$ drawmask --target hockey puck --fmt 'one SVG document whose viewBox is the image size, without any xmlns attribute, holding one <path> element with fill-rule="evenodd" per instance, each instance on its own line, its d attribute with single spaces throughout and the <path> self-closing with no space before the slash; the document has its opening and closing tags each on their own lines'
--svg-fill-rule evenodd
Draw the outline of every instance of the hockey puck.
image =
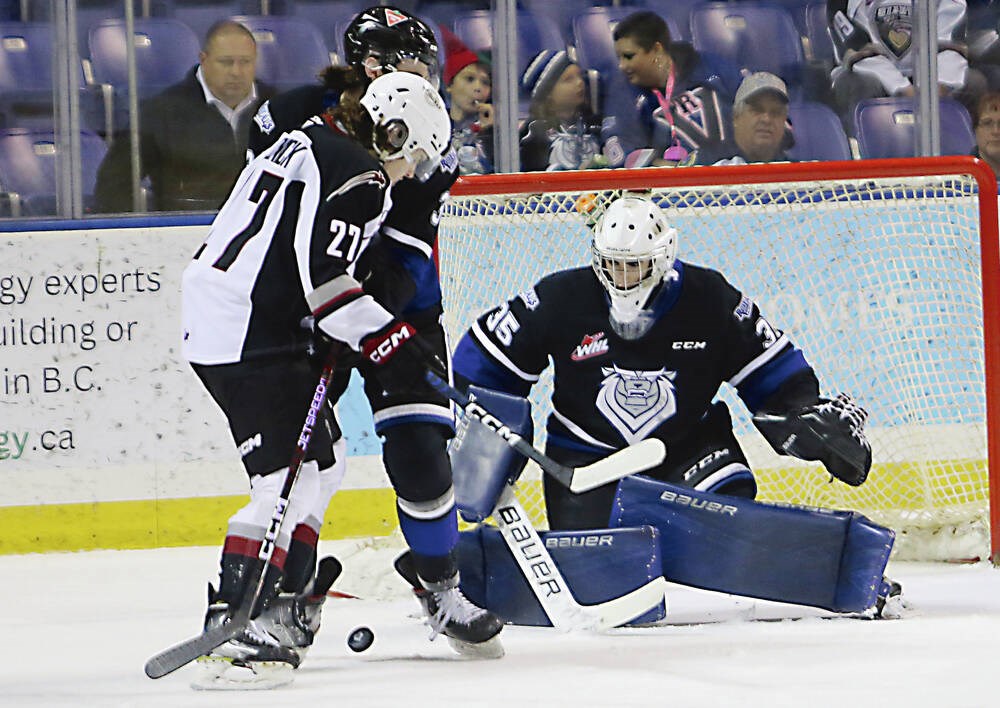
<svg viewBox="0 0 1000 708">
<path fill-rule="evenodd" d="M 347 639 L 348 647 L 355 652 L 362 652 L 368 649 L 374 641 L 375 636 L 372 630 L 367 627 L 360 627 L 353 630 L 349 635 Z"/>
</svg>

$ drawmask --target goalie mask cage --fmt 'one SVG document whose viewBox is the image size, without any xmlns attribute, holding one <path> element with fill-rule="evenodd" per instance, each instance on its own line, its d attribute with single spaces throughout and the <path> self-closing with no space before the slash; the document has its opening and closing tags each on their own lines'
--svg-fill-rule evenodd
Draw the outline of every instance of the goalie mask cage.
<svg viewBox="0 0 1000 708">
<path fill-rule="evenodd" d="M 774 454 L 750 423 L 746 409 L 727 385 L 720 394 L 732 411 L 737 435 L 758 478 L 760 500 L 856 510 L 897 531 L 896 557 L 933 560 L 1000 559 L 1000 448 L 998 444 L 998 276 L 997 185 L 986 164 L 967 156 L 893 160 L 498 175 L 461 179 L 443 208 L 439 244 L 446 329 L 454 342 L 480 314 L 526 289 L 548 272 L 590 263 L 590 225 L 620 190 L 648 192 L 679 230 L 679 259 L 720 270 L 732 284 L 756 301 L 771 324 L 789 334 L 818 373 L 823 395 L 850 392 L 870 413 L 867 430 L 873 449 L 874 466 L 867 482 L 857 489 L 832 480 L 820 465 Z M 545 525 L 539 472 L 532 464 L 522 479 L 518 493 L 539 524 Z M 539 446 L 543 444 L 551 379 L 544 376 L 531 395 Z"/>
</svg>

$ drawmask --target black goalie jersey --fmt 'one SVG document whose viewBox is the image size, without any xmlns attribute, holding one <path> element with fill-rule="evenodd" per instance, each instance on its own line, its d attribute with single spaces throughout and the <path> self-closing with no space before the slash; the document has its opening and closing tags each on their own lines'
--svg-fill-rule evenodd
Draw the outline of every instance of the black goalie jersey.
<svg viewBox="0 0 1000 708">
<path fill-rule="evenodd" d="M 691 434 L 707 415 L 722 382 L 733 385 L 752 412 L 780 397 L 786 382 L 803 381 L 815 392 L 815 375 L 801 352 L 763 317 L 754 302 L 730 285 L 718 272 L 677 261 L 674 266 L 680 276 L 654 299 L 655 323 L 643 337 L 632 341 L 619 338 L 610 327 L 608 296 L 590 268 L 581 268 L 554 273 L 503 305 L 479 318 L 459 343 L 453 358 L 454 373 L 475 384 L 524 396 L 551 360 L 554 370 L 553 412 L 547 426 L 549 444 L 604 453 L 649 437 L 661 438 L 669 446 Z"/>
<path fill-rule="evenodd" d="M 388 196 L 389 179 L 377 161 L 362 147 L 317 119 L 302 129 L 283 134 L 243 170 L 231 194 L 213 222 L 207 238 L 183 274 L 183 353 L 190 362 L 209 365 L 233 363 L 260 357 L 305 350 L 312 334 L 305 326 L 311 316 L 326 334 L 357 349 L 361 338 L 392 321 L 388 312 L 362 291 L 357 279 L 358 262 L 378 231 L 392 202 Z"/>
</svg>

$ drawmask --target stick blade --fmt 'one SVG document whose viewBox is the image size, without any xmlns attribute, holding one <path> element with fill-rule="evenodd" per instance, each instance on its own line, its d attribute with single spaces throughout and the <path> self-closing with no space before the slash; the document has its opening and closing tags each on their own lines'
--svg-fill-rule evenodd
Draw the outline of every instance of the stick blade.
<svg viewBox="0 0 1000 708">
<path fill-rule="evenodd" d="M 585 492 L 608 483 L 661 464 L 666 457 L 666 447 L 660 439 L 650 438 L 627 447 L 589 465 L 575 469 L 568 488 L 575 493 Z"/>
<path fill-rule="evenodd" d="M 144 669 L 147 676 L 152 679 L 158 679 L 178 669 L 235 637 L 244 629 L 243 624 L 229 621 L 221 625 L 171 647 L 150 658 L 145 664 Z"/>
<path fill-rule="evenodd" d="M 583 606 L 584 611 L 593 618 L 594 624 L 590 629 L 601 631 L 621 626 L 633 620 L 652 609 L 662 601 L 666 603 L 666 593 L 667 583 L 663 577 L 657 577 L 629 593 L 603 603 L 599 605 Z"/>
</svg>

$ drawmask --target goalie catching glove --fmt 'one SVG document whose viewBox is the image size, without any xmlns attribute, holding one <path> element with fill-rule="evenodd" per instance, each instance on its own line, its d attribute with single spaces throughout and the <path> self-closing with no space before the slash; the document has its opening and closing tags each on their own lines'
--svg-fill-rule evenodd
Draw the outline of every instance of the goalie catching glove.
<svg viewBox="0 0 1000 708">
<path fill-rule="evenodd" d="M 831 475 L 852 486 L 859 486 L 866 480 L 872 461 L 870 444 L 864 434 L 864 426 L 869 414 L 846 394 L 839 394 L 834 400 L 822 399 L 816 403 L 784 414 L 772 413 L 759 413 L 753 417 L 753 423 L 776 452 L 809 461 L 821 461 Z"/>
<path fill-rule="evenodd" d="M 419 336 L 415 327 L 406 321 L 394 320 L 387 325 L 361 340 L 361 353 L 373 369 L 378 381 L 387 395 L 395 395 L 426 391 L 432 388 L 426 380 L 426 372 L 431 369 L 441 377 L 447 379 L 447 368 L 429 345 Z"/>
</svg>

